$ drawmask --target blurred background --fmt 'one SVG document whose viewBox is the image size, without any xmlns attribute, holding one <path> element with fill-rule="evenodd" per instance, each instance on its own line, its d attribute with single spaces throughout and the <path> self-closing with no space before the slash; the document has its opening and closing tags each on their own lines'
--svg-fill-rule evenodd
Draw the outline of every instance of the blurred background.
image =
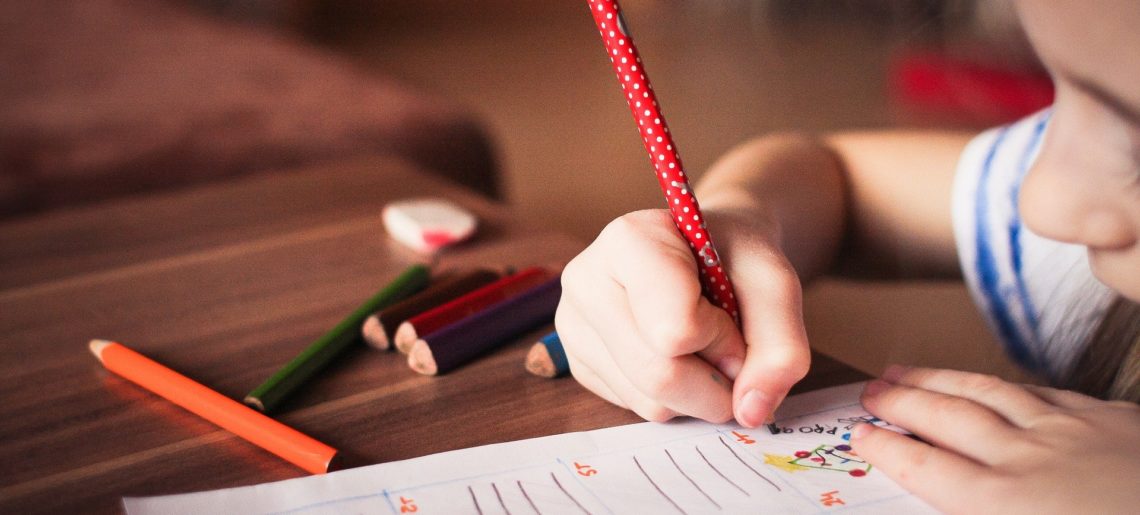
<svg viewBox="0 0 1140 515">
<path fill-rule="evenodd" d="M 504 0 L 108 0 L 20 2 L 0 1 L 0 217 L 14 219 L 156 191 L 382 153 L 396 154 L 505 203 L 540 227 L 591 240 L 610 219 L 632 210 L 662 206 L 655 181 L 583 0 L 508 1 Z M 1048 104 L 1053 91 L 1025 42 L 1007 2 L 975 0 L 623 0 L 622 5 L 689 172 L 696 177 L 730 146 L 772 131 L 826 132 L 894 127 L 980 129 L 1016 119 Z M 826 280 L 810 287 L 805 311 L 814 345 L 872 373 L 889 361 L 946 366 L 1017 376 L 974 311 L 960 283 L 856 284 Z"/>
</svg>

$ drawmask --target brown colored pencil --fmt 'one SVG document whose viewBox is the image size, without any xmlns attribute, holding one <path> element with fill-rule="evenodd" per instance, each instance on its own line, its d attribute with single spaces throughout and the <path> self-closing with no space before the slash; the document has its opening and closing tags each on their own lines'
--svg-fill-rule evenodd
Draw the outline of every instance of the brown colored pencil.
<svg viewBox="0 0 1140 515">
<path fill-rule="evenodd" d="M 449 273 L 432 283 L 425 289 L 401 301 L 370 315 L 365 321 L 361 330 L 363 338 L 370 346 L 382 350 L 388 350 L 393 347 L 393 338 L 398 325 L 413 316 L 428 310 L 493 282 L 501 277 L 501 273 L 490 269 L 477 269 L 469 271 Z"/>
<path fill-rule="evenodd" d="M 410 318 L 399 325 L 394 338 L 396 349 L 406 355 L 420 337 L 434 332 L 485 309 L 494 304 L 516 295 L 534 286 L 551 277 L 551 271 L 540 267 L 531 267 L 523 270 L 516 274 L 506 277 Z"/>
</svg>

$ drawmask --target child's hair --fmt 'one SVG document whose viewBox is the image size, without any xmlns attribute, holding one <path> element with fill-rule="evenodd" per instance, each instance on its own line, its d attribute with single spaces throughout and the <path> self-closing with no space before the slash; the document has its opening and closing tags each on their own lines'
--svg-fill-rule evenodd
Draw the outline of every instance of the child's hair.
<svg viewBox="0 0 1140 515">
<path fill-rule="evenodd" d="M 1121 297 L 1114 300 L 1085 347 L 1064 387 L 1104 399 L 1125 400 L 1140 403 L 1140 304 Z"/>
</svg>

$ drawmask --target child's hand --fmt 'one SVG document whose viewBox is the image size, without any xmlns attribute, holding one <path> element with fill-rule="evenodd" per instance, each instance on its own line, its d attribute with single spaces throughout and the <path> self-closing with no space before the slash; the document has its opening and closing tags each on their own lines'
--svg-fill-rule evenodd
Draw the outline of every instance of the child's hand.
<svg viewBox="0 0 1140 515">
<path fill-rule="evenodd" d="M 630 212 L 608 225 L 591 245 L 567 265 L 562 275 L 563 293 L 556 317 L 557 329 L 565 347 L 572 374 L 581 384 L 614 404 L 628 408 L 647 420 L 662 421 L 682 414 L 720 423 L 734 417 L 750 428 L 764 423 L 792 385 L 806 374 L 810 358 L 801 316 L 801 290 L 794 270 L 764 234 L 771 233 L 752 226 L 733 228 L 731 221 L 712 228 L 733 281 L 741 312 L 744 337 L 727 312 L 703 299 L 696 264 L 686 242 L 673 225 L 666 210 Z M 729 260 L 725 248 L 733 249 Z"/>
<path fill-rule="evenodd" d="M 941 511 L 959 513 L 1135 513 L 1140 507 L 1140 406 L 1126 402 L 1106 402 L 1074 392 L 1013 384 L 988 376 L 955 371 L 893 367 L 883 374 L 884 380 L 869 383 L 863 396 L 863 405 L 876 416 L 911 430 L 929 445 L 884 429 L 861 424 L 853 433 L 854 450 L 894 480 Z"/>
</svg>

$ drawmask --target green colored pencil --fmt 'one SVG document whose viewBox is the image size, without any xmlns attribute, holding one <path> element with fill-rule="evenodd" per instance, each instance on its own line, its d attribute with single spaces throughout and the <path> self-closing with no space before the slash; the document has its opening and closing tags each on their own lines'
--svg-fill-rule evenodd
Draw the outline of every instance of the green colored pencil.
<svg viewBox="0 0 1140 515">
<path fill-rule="evenodd" d="M 363 322 L 369 315 L 426 287 L 431 276 L 428 266 L 416 264 L 410 267 L 373 297 L 369 299 L 341 322 L 314 342 L 267 380 L 248 394 L 244 399 L 244 403 L 263 412 L 271 412 L 295 390 L 321 370 L 353 343 L 360 341 L 360 332 Z"/>
</svg>

